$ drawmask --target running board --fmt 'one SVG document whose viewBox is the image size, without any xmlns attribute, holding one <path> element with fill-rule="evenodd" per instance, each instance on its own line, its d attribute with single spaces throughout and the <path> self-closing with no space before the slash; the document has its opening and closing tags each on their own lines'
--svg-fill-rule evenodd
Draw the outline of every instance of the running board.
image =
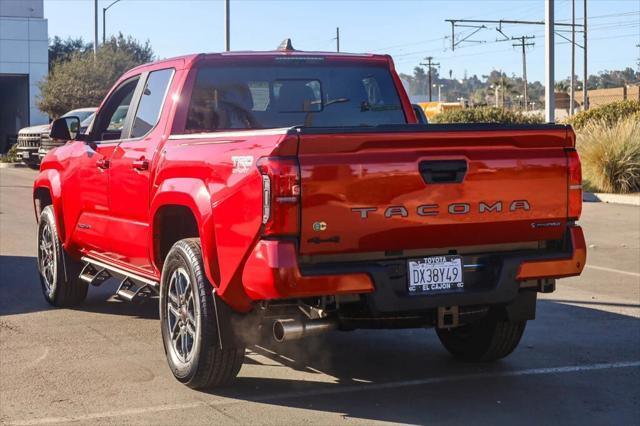
<svg viewBox="0 0 640 426">
<path fill-rule="evenodd" d="M 80 275 L 80 279 L 94 286 L 98 286 L 107 279 L 113 277 L 121 279 L 116 295 L 121 299 L 130 302 L 149 297 L 159 293 L 159 283 L 112 265 L 85 256 L 81 258 L 85 265 Z"/>
</svg>

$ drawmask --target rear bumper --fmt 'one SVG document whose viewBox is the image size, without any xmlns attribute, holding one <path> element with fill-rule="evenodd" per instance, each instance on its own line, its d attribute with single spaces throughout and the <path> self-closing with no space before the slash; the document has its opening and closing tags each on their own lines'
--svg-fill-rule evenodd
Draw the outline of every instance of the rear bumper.
<svg viewBox="0 0 640 426">
<path fill-rule="evenodd" d="M 580 275 L 586 260 L 586 245 L 581 227 L 576 226 L 568 228 L 563 250 L 551 252 L 526 252 L 492 253 L 463 256 L 465 289 L 455 293 L 420 295 L 407 295 L 407 272 L 406 259 L 314 265 L 300 267 L 297 262 L 296 248 L 294 242 L 272 241 L 259 241 L 247 261 L 243 275 L 243 285 L 248 296 L 254 300 L 266 300 L 355 293 L 364 293 L 368 304 L 373 311 L 380 312 L 418 311 L 443 306 L 485 305 L 490 304 L 508 303 L 516 299 L 521 288 L 533 286 L 539 280 Z"/>
</svg>

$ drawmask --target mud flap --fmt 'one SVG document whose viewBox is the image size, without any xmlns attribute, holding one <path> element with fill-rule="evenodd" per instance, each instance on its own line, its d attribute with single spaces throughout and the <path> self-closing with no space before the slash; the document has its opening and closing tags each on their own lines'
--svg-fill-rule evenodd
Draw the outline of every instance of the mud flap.
<svg viewBox="0 0 640 426">
<path fill-rule="evenodd" d="M 218 333 L 218 341 L 220 350 L 233 347 L 243 347 L 254 340 L 250 339 L 252 335 L 259 332 L 258 327 L 254 320 L 253 315 L 247 314 L 240 314 L 236 312 L 217 296 L 216 288 L 213 288 L 212 293 Z"/>
</svg>

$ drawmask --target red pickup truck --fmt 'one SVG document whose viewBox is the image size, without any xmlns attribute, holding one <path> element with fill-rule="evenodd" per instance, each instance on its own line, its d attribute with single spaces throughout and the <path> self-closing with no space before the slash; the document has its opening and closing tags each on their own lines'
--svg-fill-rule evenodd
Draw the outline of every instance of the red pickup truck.
<svg viewBox="0 0 640 426">
<path fill-rule="evenodd" d="M 45 156 L 32 191 L 38 224 L 38 265 L 45 299 L 56 307 L 82 303 L 89 285 L 99 285 L 111 277 L 121 280 L 116 294 L 123 300 L 159 300 L 162 338 L 169 365 L 178 380 L 196 389 L 232 382 L 242 365 L 245 347 L 268 333 L 280 342 L 336 329 L 434 327 L 445 348 L 459 359 L 492 360 L 507 356 L 517 347 L 528 320 L 534 319 L 537 293 L 554 291 L 556 278 L 581 274 L 587 254 L 582 230 L 576 224 L 581 212 L 581 171 L 572 128 L 559 125 L 420 125 L 389 56 L 284 51 L 192 55 L 143 65 L 124 74 L 104 100 L 87 135 L 71 134 L 77 123 L 69 117 L 53 122 L 52 137 L 69 141 Z"/>
</svg>

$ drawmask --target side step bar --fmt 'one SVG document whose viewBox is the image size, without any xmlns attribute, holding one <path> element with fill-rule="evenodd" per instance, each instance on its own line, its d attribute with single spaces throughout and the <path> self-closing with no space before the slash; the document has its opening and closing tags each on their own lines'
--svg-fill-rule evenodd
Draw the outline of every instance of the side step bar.
<svg viewBox="0 0 640 426">
<path fill-rule="evenodd" d="M 111 277 L 117 278 L 121 280 L 120 284 L 116 292 L 116 296 L 121 299 L 130 302 L 135 301 L 155 295 L 159 293 L 159 283 L 120 268 L 95 259 L 84 256 L 81 259 L 85 264 L 79 277 L 82 280 L 94 286 L 98 286 Z"/>
</svg>

